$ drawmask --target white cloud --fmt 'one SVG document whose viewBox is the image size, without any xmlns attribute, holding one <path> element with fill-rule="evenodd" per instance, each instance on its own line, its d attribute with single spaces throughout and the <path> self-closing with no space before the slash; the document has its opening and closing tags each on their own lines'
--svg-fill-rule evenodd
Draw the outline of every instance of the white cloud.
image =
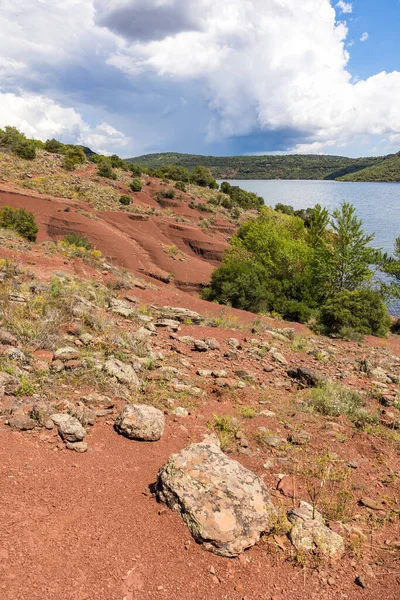
<svg viewBox="0 0 400 600">
<path fill-rule="evenodd" d="M 369 36 L 368 32 L 364 32 L 360 38 L 360 41 L 363 42 L 367 40 L 368 40 Z"/>
<path fill-rule="evenodd" d="M 127 145 L 130 139 L 107 123 L 103 123 L 92 129 L 73 108 L 62 107 L 50 99 L 42 96 L 27 93 L 19 95 L 0 92 L 0 128 L 8 125 L 16 127 L 29 137 L 39 138 L 43 141 L 53 137 L 90 146 L 94 151 L 101 152 L 111 147 L 123 147 Z"/>
<path fill-rule="evenodd" d="M 208 139 L 212 141 L 233 136 L 248 135 L 257 130 L 268 131 L 290 130 L 297 132 L 301 143 L 300 150 L 319 151 L 334 144 L 345 145 L 353 141 L 354 136 L 388 135 L 400 132 L 400 106 L 396 100 L 400 91 L 400 72 L 380 73 L 366 80 L 353 82 L 347 68 L 349 55 L 345 47 L 348 30 L 345 23 L 336 21 L 335 10 L 328 0 L 304 0 L 300 3 L 296 0 L 224 0 L 211 4 L 206 0 L 186 0 L 187 11 L 193 4 L 203 9 L 205 25 L 201 31 L 185 31 L 156 40 L 127 43 L 109 62 L 128 73 L 151 73 L 168 81 L 185 81 L 200 80 L 204 82 L 209 106 L 215 116 L 210 122 Z M 153 6 L 155 19 L 157 12 L 157 0 L 148 0 L 148 6 Z M 350 12 L 351 4 L 340 2 L 339 9 Z"/>
<path fill-rule="evenodd" d="M 353 9 L 353 7 L 352 3 L 344 2 L 343 0 L 339 0 L 339 1 L 336 5 L 336 6 L 340 11 L 342 13 L 352 13 Z"/>
</svg>

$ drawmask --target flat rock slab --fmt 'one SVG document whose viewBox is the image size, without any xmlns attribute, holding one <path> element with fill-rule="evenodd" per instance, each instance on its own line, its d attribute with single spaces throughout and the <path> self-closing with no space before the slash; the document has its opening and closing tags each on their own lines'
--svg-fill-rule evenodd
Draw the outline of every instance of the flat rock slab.
<svg viewBox="0 0 400 600">
<path fill-rule="evenodd" d="M 158 441 L 164 432 L 165 420 L 164 414 L 159 410 L 151 406 L 143 405 L 127 405 L 117 419 L 115 423 L 115 428 L 117 432 L 130 439 L 146 441 Z"/>
<path fill-rule="evenodd" d="M 158 499 L 180 514 L 197 542 L 202 543 L 205 549 L 221 556 L 233 557 L 257 543 L 262 533 L 270 531 L 276 521 L 277 514 L 264 483 L 258 476 L 224 454 L 217 445 L 209 441 L 204 441 L 187 447 L 178 454 L 172 455 L 167 464 L 160 469 L 156 486 Z"/>
</svg>

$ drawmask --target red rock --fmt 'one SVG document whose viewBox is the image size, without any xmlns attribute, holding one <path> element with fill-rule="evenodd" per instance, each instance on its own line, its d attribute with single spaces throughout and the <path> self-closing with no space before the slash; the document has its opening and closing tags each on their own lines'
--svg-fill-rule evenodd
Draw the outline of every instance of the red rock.
<svg viewBox="0 0 400 600">
<path fill-rule="evenodd" d="M 279 482 L 277 488 L 283 495 L 290 498 L 294 498 L 295 494 L 295 489 L 294 482 L 293 478 L 285 475 Z"/>
</svg>

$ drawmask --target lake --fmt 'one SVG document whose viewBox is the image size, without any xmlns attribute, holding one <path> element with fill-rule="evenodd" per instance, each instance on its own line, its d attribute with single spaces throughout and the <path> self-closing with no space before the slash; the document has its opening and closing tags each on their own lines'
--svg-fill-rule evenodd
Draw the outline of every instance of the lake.
<svg viewBox="0 0 400 600">
<path fill-rule="evenodd" d="M 362 219 L 364 228 L 367 233 L 375 233 L 374 246 L 380 248 L 389 253 L 393 252 L 395 238 L 400 235 L 400 183 L 361 183 L 328 181 L 282 180 L 230 180 L 231 185 L 236 185 L 250 192 L 254 192 L 263 197 L 266 204 L 274 206 L 278 203 L 291 205 L 296 209 L 313 207 L 318 203 L 330 211 L 339 206 L 343 200 L 349 201 L 355 206 L 358 217 Z M 400 316 L 400 304 L 396 302 L 396 306 L 390 307 L 390 312 Z"/>
</svg>

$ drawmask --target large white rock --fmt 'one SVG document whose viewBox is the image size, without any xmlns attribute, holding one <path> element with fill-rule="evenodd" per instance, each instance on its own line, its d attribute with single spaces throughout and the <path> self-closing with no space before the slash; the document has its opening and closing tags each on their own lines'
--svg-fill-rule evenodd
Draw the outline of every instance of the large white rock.
<svg viewBox="0 0 400 600">
<path fill-rule="evenodd" d="M 246 469 L 242 465 L 226 456 L 217 445 L 208 441 L 187 446 L 178 454 L 172 455 L 167 464 L 159 470 L 157 482 L 157 491 L 158 499 L 180 514 L 196 540 L 203 544 L 204 548 L 217 554 L 228 557 L 236 556 L 259 540 L 262 533 L 270 531 L 276 521 L 277 515 L 264 482 L 254 473 Z"/>
<path fill-rule="evenodd" d="M 115 423 L 115 429 L 121 434 L 130 439 L 146 441 L 158 441 L 164 432 L 165 420 L 164 414 L 159 410 L 151 406 L 143 405 L 127 405 L 117 419 Z"/>
</svg>

